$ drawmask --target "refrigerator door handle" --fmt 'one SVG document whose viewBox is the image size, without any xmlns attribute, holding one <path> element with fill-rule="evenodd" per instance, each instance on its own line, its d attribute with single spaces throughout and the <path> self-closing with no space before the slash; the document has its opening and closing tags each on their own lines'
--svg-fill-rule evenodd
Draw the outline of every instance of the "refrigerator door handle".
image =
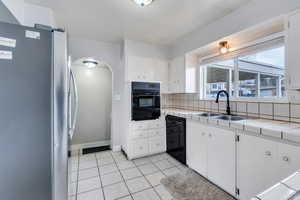
<svg viewBox="0 0 300 200">
<path fill-rule="evenodd" d="M 76 83 L 76 81 L 74 73 L 71 68 L 70 73 L 71 83 L 72 83 L 74 91 L 74 104 L 75 106 L 73 119 L 71 116 L 72 116 L 72 108 L 71 110 L 72 104 L 72 99 L 71 88 L 70 86 L 69 95 L 69 134 L 71 139 L 72 139 L 76 127 L 78 112 L 79 106 L 78 95 L 78 91 Z"/>
</svg>

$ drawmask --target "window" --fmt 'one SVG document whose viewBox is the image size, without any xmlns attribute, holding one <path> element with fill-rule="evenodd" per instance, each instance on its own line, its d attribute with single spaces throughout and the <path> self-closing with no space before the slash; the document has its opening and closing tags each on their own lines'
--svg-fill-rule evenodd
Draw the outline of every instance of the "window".
<svg viewBox="0 0 300 200">
<path fill-rule="evenodd" d="M 254 53 L 248 54 L 243 54 L 243 56 L 237 56 L 231 59 L 219 62 L 212 63 L 202 66 L 203 70 L 201 70 L 203 82 L 203 97 L 210 98 L 216 97 L 217 92 L 220 90 L 226 90 L 232 97 L 267 98 L 278 98 L 286 96 L 285 79 L 285 50 L 284 46 L 276 46 L 272 48 Z"/>
<path fill-rule="evenodd" d="M 206 66 L 206 76 L 205 74 L 206 84 L 205 89 L 206 93 L 206 97 L 216 97 L 218 91 L 223 90 L 230 92 L 231 88 L 231 79 L 234 65 L 233 60 L 229 60 L 225 61 L 211 64 Z"/>
</svg>

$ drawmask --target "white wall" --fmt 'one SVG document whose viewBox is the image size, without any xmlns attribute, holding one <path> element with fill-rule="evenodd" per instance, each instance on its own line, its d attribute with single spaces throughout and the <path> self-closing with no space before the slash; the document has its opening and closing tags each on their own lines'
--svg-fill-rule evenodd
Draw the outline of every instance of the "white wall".
<svg viewBox="0 0 300 200">
<path fill-rule="evenodd" d="M 56 27 L 56 24 L 54 16 L 52 9 L 35 5 L 26 3 L 24 5 L 24 20 L 23 25 L 33 27 L 35 23 L 36 24 L 40 24 L 50 26 L 54 28 Z"/>
<path fill-rule="evenodd" d="M 3 22 L 17 24 L 19 24 L 18 20 L 15 17 L 8 9 L 1 0 L 0 2 L 0 21 Z"/>
<path fill-rule="evenodd" d="M 109 145 L 110 144 L 111 130 L 111 115 L 112 93 L 112 73 L 108 67 L 104 66 L 97 68 L 89 69 L 82 65 L 74 65 L 72 67 L 74 71 L 76 79 L 78 91 L 79 99 L 79 109 L 76 128 L 72 142 L 73 145 L 78 144 L 97 143 Z"/>
<path fill-rule="evenodd" d="M 81 58 L 86 57 L 92 57 L 97 60 L 106 62 L 111 68 L 113 75 L 113 89 L 112 112 L 112 131 L 111 129 L 112 135 L 112 146 L 117 149 L 121 143 L 121 139 L 122 129 L 119 123 L 122 121 L 121 112 L 122 106 L 121 102 L 123 98 L 124 82 L 125 82 L 124 78 L 124 69 L 121 63 L 120 56 L 121 50 L 121 46 L 118 44 L 107 43 L 94 41 L 92 40 L 88 40 L 80 38 L 74 38 L 70 37 L 69 40 L 69 53 L 74 61 Z M 116 98 L 120 95 L 120 99 Z"/>
<path fill-rule="evenodd" d="M 294 10 L 300 8 L 300 1 L 294 0 L 253 0 L 248 3 L 237 10 L 226 16 L 204 27 L 199 28 L 177 41 L 171 48 L 172 50 L 171 56 L 174 57 L 182 55 L 190 51 L 201 47 L 227 36 L 241 31 L 252 26 L 256 25 Z"/>
<path fill-rule="evenodd" d="M 22 24 L 24 23 L 24 0 L 2 0 L 2 1 L 4 4 L 15 17 L 21 25 Z"/>
<path fill-rule="evenodd" d="M 56 27 L 56 24 L 54 16 L 52 9 L 27 3 L 24 2 L 24 0 L 2 0 L 3 3 L 14 16 L 18 21 L 21 24 L 27 26 L 34 26 L 34 24 L 41 24 L 53 27 Z"/>
</svg>

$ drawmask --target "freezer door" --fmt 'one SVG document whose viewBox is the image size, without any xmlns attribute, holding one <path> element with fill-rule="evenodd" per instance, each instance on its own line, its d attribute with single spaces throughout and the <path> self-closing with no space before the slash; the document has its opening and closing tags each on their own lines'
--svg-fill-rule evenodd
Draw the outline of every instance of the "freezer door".
<svg viewBox="0 0 300 200">
<path fill-rule="evenodd" d="M 67 38 L 66 33 L 58 32 L 53 32 L 53 63 L 52 82 L 53 80 L 52 89 L 53 93 L 52 97 L 53 113 L 52 117 L 53 126 L 52 124 L 53 138 L 53 166 L 52 170 L 53 178 L 53 200 L 64 200 L 68 199 L 68 87 L 69 71 L 67 63 Z"/>
<path fill-rule="evenodd" d="M 0 65 L 0 173 L 0 199 L 7 200 L 51 200 L 51 158 L 52 153 L 51 120 L 51 98 L 52 38 L 52 32 L 12 24 L 0 23 Z"/>
</svg>

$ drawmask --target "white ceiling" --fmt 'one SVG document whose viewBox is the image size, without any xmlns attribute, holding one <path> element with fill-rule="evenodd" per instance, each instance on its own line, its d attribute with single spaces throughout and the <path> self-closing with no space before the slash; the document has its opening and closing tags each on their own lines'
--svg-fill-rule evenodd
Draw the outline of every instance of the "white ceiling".
<svg viewBox="0 0 300 200">
<path fill-rule="evenodd" d="M 27 2 L 53 8 L 58 25 L 67 29 L 70 35 L 74 37 L 82 37 L 95 40 L 110 42 L 119 42 L 124 38 L 158 44 L 166 45 L 171 44 L 178 39 L 197 28 L 208 24 L 226 15 L 251 0 L 155 0 L 152 5 L 142 8 L 134 4 L 132 0 L 26 0 Z"/>
</svg>

